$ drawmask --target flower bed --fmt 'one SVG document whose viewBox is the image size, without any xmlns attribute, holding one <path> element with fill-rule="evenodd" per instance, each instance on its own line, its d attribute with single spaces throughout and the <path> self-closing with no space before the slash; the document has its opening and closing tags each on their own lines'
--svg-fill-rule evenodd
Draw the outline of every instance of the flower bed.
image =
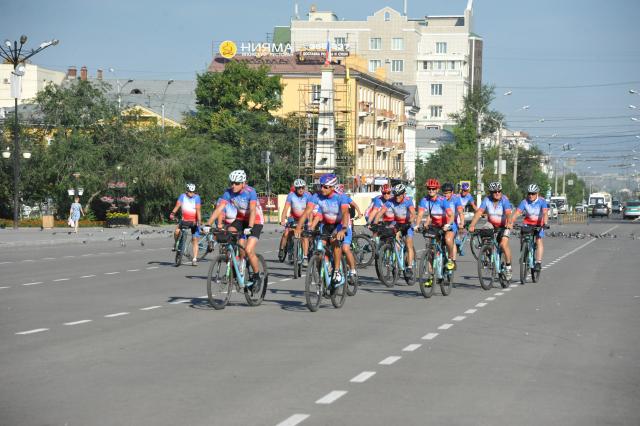
<svg viewBox="0 0 640 426">
<path fill-rule="evenodd" d="M 38 228 L 42 226 L 42 218 L 33 218 L 31 219 L 24 219 L 19 222 L 19 227 L 33 227 Z M 103 227 L 106 222 L 100 221 L 84 220 L 80 220 L 79 227 Z M 0 219 L 0 228 L 13 228 L 13 219 Z M 68 225 L 67 220 L 54 220 L 54 227 L 59 228 L 70 228 Z"/>
</svg>

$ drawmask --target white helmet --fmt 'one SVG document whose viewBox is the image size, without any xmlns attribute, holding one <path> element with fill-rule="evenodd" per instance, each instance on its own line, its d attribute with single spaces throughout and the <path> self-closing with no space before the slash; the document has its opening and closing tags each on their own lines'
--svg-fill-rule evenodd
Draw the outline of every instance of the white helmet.
<svg viewBox="0 0 640 426">
<path fill-rule="evenodd" d="M 395 195 L 401 195 L 405 193 L 406 192 L 406 188 L 405 185 L 404 185 L 400 183 L 400 184 L 395 185 L 392 190 L 392 193 Z"/>
<path fill-rule="evenodd" d="M 540 189 L 538 185 L 536 184 L 532 184 L 528 186 L 528 193 L 539 193 L 540 191 Z"/>
<path fill-rule="evenodd" d="M 488 187 L 490 193 L 491 192 L 495 192 L 500 191 L 502 190 L 502 186 L 500 182 L 491 182 Z"/>
<path fill-rule="evenodd" d="M 190 192 L 195 192 L 196 188 L 195 184 L 191 183 L 187 183 L 186 186 L 187 191 Z"/>
<path fill-rule="evenodd" d="M 246 174 L 244 170 L 233 170 L 229 175 L 229 181 L 231 182 L 238 183 L 242 183 L 246 182 L 247 178 Z"/>
<path fill-rule="evenodd" d="M 304 179 L 299 178 L 294 181 L 293 185 L 295 188 L 299 188 L 306 187 L 306 183 Z"/>
</svg>

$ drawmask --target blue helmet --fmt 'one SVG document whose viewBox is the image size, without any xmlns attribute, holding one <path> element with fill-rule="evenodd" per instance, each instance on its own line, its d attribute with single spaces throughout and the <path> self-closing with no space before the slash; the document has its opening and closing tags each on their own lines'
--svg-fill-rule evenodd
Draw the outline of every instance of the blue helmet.
<svg viewBox="0 0 640 426">
<path fill-rule="evenodd" d="M 325 174 L 320 177 L 319 182 L 321 185 L 332 186 L 332 187 L 336 186 L 338 182 L 338 177 L 334 174 Z"/>
<path fill-rule="evenodd" d="M 461 189 L 464 191 L 468 191 L 470 188 L 470 184 L 467 182 L 463 182 L 461 185 Z"/>
</svg>

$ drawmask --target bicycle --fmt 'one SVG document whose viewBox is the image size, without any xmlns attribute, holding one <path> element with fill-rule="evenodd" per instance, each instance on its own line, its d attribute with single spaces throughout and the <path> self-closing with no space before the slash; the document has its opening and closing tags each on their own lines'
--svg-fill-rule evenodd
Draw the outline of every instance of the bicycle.
<svg viewBox="0 0 640 426">
<path fill-rule="evenodd" d="M 446 232 L 441 228 L 430 226 L 426 229 L 422 229 L 422 233 L 426 241 L 426 247 L 425 252 L 420 261 L 419 265 L 418 276 L 420 291 L 425 298 L 430 298 L 433 294 L 434 288 L 433 284 L 437 283 L 440 287 L 441 292 L 443 296 L 447 296 L 451 293 L 453 285 L 454 270 L 445 268 L 448 261 L 448 254 L 444 236 Z"/>
<path fill-rule="evenodd" d="M 175 249 L 175 255 L 174 262 L 176 267 L 179 267 L 181 265 L 183 257 L 187 258 L 188 262 L 192 260 L 192 236 L 190 232 L 191 227 L 193 226 L 193 222 L 179 221 L 179 234 L 178 238 L 175 242 L 174 251 Z"/>
<path fill-rule="evenodd" d="M 278 254 L 278 259 L 280 263 L 284 263 L 288 255 L 290 262 L 293 257 L 293 240 L 294 234 L 292 230 L 296 227 L 296 222 L 290 218 L 284 226 L 285 232 L 289 229 L 289 232 L 285 246 L 285 250 L 280 254 Z"/>
<path fill-rule="evenodd" d="M 365 268 L 369 266 L 373 263 L 377 246 L 373 238 L 367 234 L 361 233 L 356 233 L 354 231 L 351 244 L 351 249 L 356 261 L 356 267 L 361 268 Z"/>
<path fill-rule="evenodd" d="M 238 233 L 225 231 L 214 231 L 215 237 L 219 245 L 219 256 L 212 262 L 207 275 L 207 294 L 210 305 L 217 310 L 224 309 L 228 303 L 234 287 L 237 293 L 243 291 L 247 302 L 251 306 L 257 306 L 261 304 L 266 293 L 268 282 L 268 271 L 266 263 L 262 255 L 256 254 L 260 267 L 260 278 L 256 284 L 248 279 L 254 274 L 244 248 L 238 244 Z"/>
<path fill-rule="evenodd" d="M 345 259 L 343 256 L 340 262 L 340 273 L 341 277 L 340 282 L 334 283 L 332 279 L 334 270 L 333 261 L 333 249 L 326 250 L 324 241 L 333 239 L 333 234 L 324 234 L 319 231 L 304 231 L 303 236 L 314 238 L 314 251 L 309 261 L 305 283 L 305 298 L 308 309 L 312 312 L 317 312 L 322 298 L 330 298 L 332 303 L 335 308 L 342 308 L 347 294 L 346 288 L 347 284 L 346 275 L 347 268 Z"/>
<path fill-rule="evenodd" d="M 480 229 L 475 231 L 482 241 L 482 245 L 478 254 L 477 263 L 477 269 L 481 287 L 485 290 L 493 289 L 493 283 L 497 278 L 503 288 L 508 287 L 509 281 L 506 277 L 506 265 L 503 259 L 502 250 L 496 236 L 500 229 Z"/>
<path fill-rule="evenodd" d="M 393 228 L 389 227 L 379 227 L 378 230 L 381 240 L 381 244 L 377 253 L 376 264 L 379 278 L 384 285 L 391 288 L 396 284 L 401 270 L 403 271 L 403 276 L 406 284 L 410 286 L 415 283 L 415 274 L 409 278 L 406 273 L 408 249 L 406 245 L 403 237 L 399 238 L 397 236 L 399 232 Z"/>
<path fill-rule="evenodd" d="M 530 226 L 524 225 L 519 227 L 520 231 L 520 257 L 519 261 L 520 265 L 520 280 L 521 284 L 525 284 L 529 270 L 531 273 L 531 278 L 534 283 L 538 282 L 541 271 L 535 270 L 536 236 L 543 228 L 540 226 Z M 548 230 L 548 225 L 544 227 Z"/>
</svg>

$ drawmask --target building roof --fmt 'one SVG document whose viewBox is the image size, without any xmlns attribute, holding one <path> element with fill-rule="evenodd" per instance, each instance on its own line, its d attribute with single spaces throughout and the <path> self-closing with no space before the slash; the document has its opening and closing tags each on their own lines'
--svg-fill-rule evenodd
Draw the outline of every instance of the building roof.
<svg viewBox="0 0 640 426">
<path fill-rule="evenodd" d="M 441 129 L 425 128 L 416 129 L 416 148 L 436 148 L 444 144 L 454 142 L 455 139 L 453 134 L 446 130 Z"/>
<path fill-rule="evenodd" d="M 413 106 L 419 108 L 420 108 L 419 102 L 418 95 L 417 85 L 402 85 L 402 88 L 407 91 L 409 95 L 405 100 L 405 105 L 408 106 Z"/>
</svg>

